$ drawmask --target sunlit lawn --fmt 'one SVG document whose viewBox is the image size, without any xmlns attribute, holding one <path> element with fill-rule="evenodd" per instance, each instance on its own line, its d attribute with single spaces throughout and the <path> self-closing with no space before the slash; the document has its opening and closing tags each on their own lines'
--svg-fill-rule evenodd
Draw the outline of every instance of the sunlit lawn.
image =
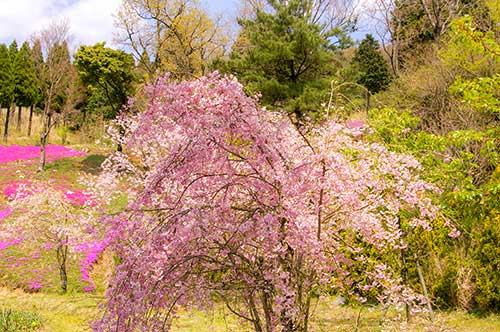
<svg viewBox="0 0 500 332">
<path fill-rule="evenodd" d="M 12 291 L 5 289 L 0 289 L 0 308 L 7 308 L 38 313 L 44 321 L 42 331 L 61 332 L 70 332 L 89 331 L 88 322 L 95 318 L 99 311 L 97 304 L 104 299 L 100 296 L 85 294 L 70 294 L 66 295 L 50 294 L 28 294 L 21 291 Z M 349 332 L 356 331 L 363 332 L 384 330 L 380 324 L 381 311 L 364 307 L 360 309 L 346 306 L 341 307 L 333 304 L 331 299 L 325 299 L 315 305 L 311 325 L 311 331 L 342 331 Z M 492 315 L 485 318 L 479 318 L 465 313 L 457 312 L 446 313 L 442 312 L 436 314 L 434 325 L 424 319 L 415 319 L 407 326 L 398 326 L 386 331 L 445 331 L 468 332 L 491 332 L 500 331 L 500 317 Z M 251 331 L 246 325 L 239 321 L 220 305 L 208 313 L 193 310 L 180 312 L 180 317 L 174 324 L 172 331 L 187 332 L 198 332 L 213 331 L 228 332 Z"/>
</svg>

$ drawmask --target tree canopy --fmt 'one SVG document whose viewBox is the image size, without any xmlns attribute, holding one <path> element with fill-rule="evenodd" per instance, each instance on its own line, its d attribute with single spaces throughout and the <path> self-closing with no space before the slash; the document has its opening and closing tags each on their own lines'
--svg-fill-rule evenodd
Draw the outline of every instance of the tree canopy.
<svg viewBox="0 0 500 332">
<path fill-rule="evenodd" d="M 87 87 L 91 95 L 101 95 L 105 99 L 105 104 L 110 109 L 104 114 L 107 119 L 114 118 L 124 105 L 126 105 L 129 97 L 133 95 L 136 76 L 134 72 L 135 64 L 133 57 L 126 52 L 105 47 L 105 43 L 98 43 L 93 46 L 81 46 L 74 56 L 74 62 L 78 70 L 79 77 Z"/>
<path fill-rule="evenodd" d="M 362 85 L 368 89 L 372 94 L 377 93 L 387 88 L 391 81 L 391 77 L 388 64 L 379 51 L 379 43 L 374 39 L 372 35 L 368 34 L 361 42 L 352 61 L 353 65 L 356 66 L 357 76 L 357 83 Z"/>
<path fill-rule="evenodd" d="M 131 49 L 135 57 L 140 63 L 141 68 L 147 73 L 146 79 L 154 79 L 155 75 L 160 75 L 166 72 L 171 72 L 176 79 L 191 79 L 206 72 L 206 65 L 210 60 L 223 55 L 227 40 L 222 28 L 221 22 L 213 19 L 202 9 L 197 0 L 181 0 L 169 1 L 147 0 L 124 0 L 116 18 L 117 25 L 121 30 L 119 40 L 122 44 Z M 147 57 L 148 61 L 144 61 Z"/>
<path fill-rule="evenodd" d="M 305 116 L 318 117 L 319 104 L 325 99 L 328 92 L 329 79 L 335 71 L 335 51 L 340 47 L 344 47 L 349 42 L 344 33 L 339 27 L 332 27 L 315 18 L 313 8 L 313 1 L 266 1 L 271 10 L 255 7 L 255 15 L 249 18 L 240 19 L 241 33 L 228 62 L 217 64 L 222 71 L 234 73 L 246 87 L 250 93 L 260 93 L 264 104 L 272 107 L 283 107 L 301 119 Z"/>
</svg>

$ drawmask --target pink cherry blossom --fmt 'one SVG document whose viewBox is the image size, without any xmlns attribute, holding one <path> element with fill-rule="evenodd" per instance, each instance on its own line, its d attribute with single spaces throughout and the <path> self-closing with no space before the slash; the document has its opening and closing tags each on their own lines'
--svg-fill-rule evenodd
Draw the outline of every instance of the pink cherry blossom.
<svg viewBox="0 0 500 332">
<path fill-rule="evenodd" d="M 8 257 L 3 257 L 0 261 L 6 267 L 18 272 L 20 279 L 24 281 L 27 287 L 34 290 L 51 285 L 46 280 L 30 272 L 29 268 L 43 254 L 52 253 L 53 261 L 45 259 L 44 263 L 55 270 L 58 268 L 65 271 L 72 262 L 79 265 L 86 290 L 96 288 L 89 276 L 89 272 L 107 244 L 100 240 L 99 229 L 100 224 L 98 220 L 99 214 L 97 202 L 91 194 L 83 190 L 72 191 L 52 181 L 14 181 L 7 187 L 6 192 L 10 200 L 8 210 L 10 214 L 0 225 L 0 252 L 15 246 L 19 247 L 18 252 L 23 252 L 26 256 L 20 257 L 14 262 Z M 61 287 L 66 290 L 67 280 L 61 279 Z"/>
<path fill-rule="evenodd" d="M 222 77 L 215 73 L 191 82 L 171 83 L 168 76 L 146 87 L 147 110 L 133 115 L 122 115 L 117 123 L 126 133 L 111 129 L 109 134 L 125 146 L 127 154 L 115 153 L 103 164 L 104 172 L 97 184 L 96 192 L 116 193 L 116 186 L 120 181 L 128 184 L 129 205 L 124 213 L 105 219 L 111 247 L 120 260 L 107 295 L 106 312 L 94 325 L 95 331 L 166 331 L 180 306 L 210 307 L 213 298 L 223 302 L 229 310 L 251 324 L 256 331 L 306 331 L 311 297 L 315 293 L 353 283 L 349 276 L 349 266 L 360 257 L 364 245 L 382 253 L 398 250 L 406 245 L 401 228 L 401 218 L 406 218 L 414 228 L 429 230 L 437 208 L 425 197 L 438 189 L 419 178 L 420 165 L 413 157 L 388 151 L 384 146 L 364 142 L 365 126 L 350 126 L 329 122 L 308 131 L 295 127 L 286 115 L 261 109 L 254 98 L 246 96 L 241 85 L 233 77 Z M 380 288 L 380 301 L 390 306 L 408 302 L 421 303 L 421 297 L 403 284 L 395 272 L 386 266 L 376 265 L 367 276 L 369 287 Z"/>
</svg>

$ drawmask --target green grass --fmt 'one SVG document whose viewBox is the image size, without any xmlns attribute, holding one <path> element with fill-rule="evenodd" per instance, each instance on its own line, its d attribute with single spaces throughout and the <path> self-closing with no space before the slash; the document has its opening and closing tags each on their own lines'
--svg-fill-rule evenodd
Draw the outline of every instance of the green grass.
<svg viewBox="0 0 500 332">
<path fill-rule="evenodd" d="M 0 289 L 0 308 L 7 308 L 17 311 L 29 312 L 33 317 L 37 317 L 43 323 L 40 331 L 61 332 L 78 332 L 89 331 L 88 322 L 94 319 L 100 313 L 97 304 L 103 300 L 102 296 L 86 294 L 69 294 L 65 295 L 36 293 L 28 294 L 21 291 L 12 291 L 5 289 Z M 382 313 L 379 309 L 366 307 L 356 308 L 344 306 L 340 307 L 324 299 L 319 303 L 315 304 L 312 313 L 310 332 L 328 332 L 332 331 L 349 332 L 378 332 L 383 331 L 380 321 Z M 413 318 L 410 324 L 401 326 L 396 324 L 392 327 L 387 327 L 384 331 L 446 332 L 491 332 L 500 331 L 500 317 L 495 315 L 481 318 L 462 312 L 438 312 L 433 323 L 424 318 Z M 196 310 L 180 311 L 180 317 L 174 322 L 172 331 L 181 332 L 242 332 L 251 331 L 248 325 L 238 320 L 221 306 L 217 306 L 208 313 Z"/>
<path fill-rule="evenodd" d="M 15 310 L 8 308 L 0 308 L 0 331 L 5 332 L 16 332 L 23 331 L 27 332 L 32 331 L 38 331 L 43 323 L 41 317 L 35 313 Z"/>
<path fill-rule="evenodd" d="M 94 175 L 98 175 L 100 173 L 101 169 L 101 164 L 103 163 L 106 158 L 106 156 L 101 154 L 90 154 L 82 160 L 80 170 Z"/>
<path fill-rule="evenodd" d="M 0 307 L 10 308 L 16 310 L 28 310 L 42 317 L 43 322 L 41 331 L 61 332 L 70 331 L 78 332 L 81 331 L 89 331 L 89 327 L 88 322 L 94 318 L 97 314 L 97 303 L 103 298 L 98 296 L 73 294 L 71 295 L 46 294 L 28 294 L 21 291 L 10 291 L 3 288 L 0 292 Z"/>
</svg>

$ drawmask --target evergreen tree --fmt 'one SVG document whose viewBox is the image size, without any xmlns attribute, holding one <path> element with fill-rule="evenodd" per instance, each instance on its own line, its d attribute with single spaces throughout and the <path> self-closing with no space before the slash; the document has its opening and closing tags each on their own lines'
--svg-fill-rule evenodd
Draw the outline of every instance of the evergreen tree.
<svg viewBox="0 0 500 332">
<path fill-rule="evenodd" d="M 363 85 L 372 94 L 377 93 L 388 87 L 392 79 L 389 70 L 389 66 L 379 51 L 379 43 L 374 39 L 372 35 L 368 34 L 360 44 L 352 61 L 353 66 L 357 69 L 358 73 L 357 83 Z"/>
<path fill-rule="evenodd" d="M 5 143 L 7 143 L 12 104 L 15 100 L 16 94 L 16 75 L 15 77 L 17 61 L 17 44 L 14 40 L 8 48 L 5 44 L 0 45 L 0 102 L 1 106 L 7 109 L 4 126 L 4 134 L 3 139 Z"/>
<path fill-rule="evenodd" d="M 257 7 L 254 18 L 238 20 L 242 28 L 238 45 L 233 50 L 230 60 L 226 63 L 219 62 L 216 66 L 223 72 L 230 72 L 236 75 L 245 85 L 249 93 L 262 93 L 261 102 L 271 107 L 283 107 L 296 115 L 299 120 L 306 115 L 316 118 L 320 117 L 318 111 L 321 101 L 326 97 L 331 76 L 335 73 L 334 60 L 338 40 L 344 46 L 347 39 L 340 29 L 336 28 L 331 29 L 312 18 L 311 1 L 268 1 L 267 5 L 273 10 L 267 11 Z"/>
<path fill-rule="evenodd" d="M 19 73 L 21 69 L 21 65 L 19 59 L 19 51 L 17 41 L 13 40 L 9 47 L 9 58 L 11 70 L 12 78 L 12 83 L 14 86 L 14 98 L 13 102 L 17 104 L 21 91 L 20 77 Z"/>
<path fill-rule="evenodd" d="M 14 87 L 12 77 L 9 53 L 8 47 L 4 44 L 0 44 L 0 103 L 0 107 L 5 108 L 9 108 L 13 99 Z"/>
<path fill-rule="evenodd" d="M 18 116 L 17 129 L 20 130 L 21 120 L 21 106 L 26 107 L 32 107 L 36 102 L 39 97 L 40 93 L 37 85 L 35 69 L 30 48 L 27 42 L 24 42 L 18 53 L 18 68 L 17 75 L 18 92 L 16 102 L 19 108 Z"/>
</svg>

